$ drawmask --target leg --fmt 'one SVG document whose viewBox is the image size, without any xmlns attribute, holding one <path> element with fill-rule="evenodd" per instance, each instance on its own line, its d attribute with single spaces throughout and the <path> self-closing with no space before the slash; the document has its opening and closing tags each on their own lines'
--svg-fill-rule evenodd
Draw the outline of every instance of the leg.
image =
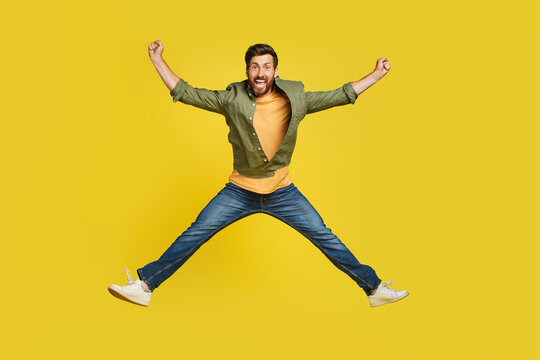
<svg viewBox="0 0 540 360">
<path fill-rule="evenodd" d="M 190 227 L 182 233 L 158 259 L 137 270 L 140 279 L 145 282 L 151 292 L 156 288 L 176 271 L 181 266 L 209 239 L 223 228 L 236 221 L 257 211 L 257 206 L 258 202 L 243 193 L 236 188 L 227 184 L 207 205 L 200 213 Z"/>
<path fill-rule="evenodd" d="M 267 213 L 283 221 L 297 230 L 306 237 L 338 268 L 344 272 L 349 276 L 369 295 L 377 288 L 381 281 L 377 276 L 374 270 L 370 266 L 361 264 L 359 262 L 351 252 L 331 230 L 324 224 L 323 220 L 316 210 L 294 185 L 294 183 L 284 188 L 279 189 L 263 198 L 263 212 Z"/>
</svg>

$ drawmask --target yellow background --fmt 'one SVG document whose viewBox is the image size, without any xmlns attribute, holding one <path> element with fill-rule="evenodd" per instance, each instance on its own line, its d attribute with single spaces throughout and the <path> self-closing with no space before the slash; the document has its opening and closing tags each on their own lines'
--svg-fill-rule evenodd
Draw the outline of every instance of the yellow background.
<svg viewBox="0 0 540 360">
<path fill-rule="evenodd" d="M 1 328 L 2 358 L 13 359 L 148 359 L 303 359 L 362 358 L 399 359 L 532 358 L 536 352 L 539 295 L 537 259 L 539 234 L 538 119 L 538 8 L 534 1 L 282 1 L 254 2 L 240 1 L 93 1 L 37 1 L 3 3 L 0 19 L 2 45 L 0 99 L 1 114 L 2 194 Z M 197 214 L 225 184 L 232 169 L 232 150 L 226 139 L 228 129 L 222 116 L 173 102 L 147 55 L 147 45 L 158 38 L 165 45 L 164 58 L 175 73 L 195 86 L 218 89 L 245 78 L 243 56 L 248 46 L 263 41 L 277 49 L 281 78 L 303 81 L 307 90 L 330 90 L 371 73 L 378 57 L 386 56 L 393 66 L 389 74 L 359 97 L 356 103 L 305 117 L 291 165 L 291 179 L 319 211 L 325 222 L 361 261 L 374 267 L 383 281 L 394 280 L 394 288 L 408 290 L 411 296 L 395 304 L 371 309 L 362 290 L 301 235 L 272 217 L 259 214 L 240 220 L 216 235 L 154 292 L 150 308 L 139 307 L 115 299 L 106 291 L 109 283 L 125 284 L 124 265 L 136 279 L 136 269 L 157 258 L 193 222 Z"/>
</svg>

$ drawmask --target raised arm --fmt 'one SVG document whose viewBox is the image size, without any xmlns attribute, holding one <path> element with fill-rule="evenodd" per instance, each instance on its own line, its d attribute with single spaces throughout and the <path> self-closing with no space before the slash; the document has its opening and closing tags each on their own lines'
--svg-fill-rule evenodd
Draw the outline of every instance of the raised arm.
<svg viewBox="0 0 540 360">
<path fill-rule="evenodd" d="M 382 57 L 377 60 L 375 70 L 361 79 L 352 83 L 353 88 L 358 95 L 374 84 L 378 81 L 388 73 L 390 69 L 390 63 L 386 57 Z"/>
<path fill-rule="evenodd" d="M 335 90 L 329 91 L 306 92 L 307 114 L 312 113 L 330 108 L 347 104 L 354 104 L 359 94 L 360 94 L 379 80 L 389 71 L 390 67 L 388 59 L 384 57 L 377 59 L 375 70 L 358 81 L 350 82 Z"/>
<path fill-rule="evenodd" d="M 163 81 L 169 90 L 170 91 L 173 89 L 179 80 L 179 77 L 173 73 L 166 63 L 162 58 L 163 48 L 164 48 L 162 43 L 160 40 L 156 40 L 149 45 L 148 49 L 150 58 L 155 67 Z"/>
<path fill-rule="evenodd" d="M 149 45 L 148 49 L 150 58 L 163 81 L 169 90 L 174 102 L 180 101 L 187 104 L 206 110 L 219 113 L 223 113 L 223 98 L 226 91 L 220 90 L 211 90 L 193 87 L 173 73 L 164 60 L 162 56 L 164 46 L 160 40 L 156 40 Z"/>
</svg>

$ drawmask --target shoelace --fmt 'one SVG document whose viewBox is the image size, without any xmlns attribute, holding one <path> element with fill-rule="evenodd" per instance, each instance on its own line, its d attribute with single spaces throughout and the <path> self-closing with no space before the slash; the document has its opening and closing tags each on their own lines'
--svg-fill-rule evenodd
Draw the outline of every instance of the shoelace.
<svg viewBox="0 0 540 360">
<path fill-rule="evenodd" d="M 395 294 L 397 294 L 397 290 L 395 290 L 388 288 L 388 286 L 393 284 L 393 281 L 388 281 L 388 282 L 380 284 L 380 286 L 378 290 L 388 293 Z"/>
<path fill-rule="evenodd" d="M 130 285 L 135 281 L 133 281 L 129 271 L 127 267 L 124 268 L 124 269 L 126 273 L 128 281 L 128 285 Z"/>
</svg>

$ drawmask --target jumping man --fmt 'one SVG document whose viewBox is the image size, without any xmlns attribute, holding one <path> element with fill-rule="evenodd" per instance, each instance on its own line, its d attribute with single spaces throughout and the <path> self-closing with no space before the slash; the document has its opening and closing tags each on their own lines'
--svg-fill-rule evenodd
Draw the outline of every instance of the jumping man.
<svg viewBox="0 0 540 360">
<path fill-rule="evenodd" d="M 296 142 L 298 124 L 308 114 L 346 104 L 354 104 L 359 94 L 377 82 L 390 71 L 390 62 L 384 57 L 377 59 L 375 70 L 360 80 L 348 83 L 332 91 L 305 92 L 302 82 L 282 79 L 278 75 L 278 58 L 273 48 L 266 44 L 255 44 L 246 51 L 245 58 L 247 79 L 229 84 L 225 90 L 211 90 L 193 87 L 172 72 L 162 57 L 164 46 L 159 39 L 148 46 L 150 58 L 174 100 L 223 115 L 230 129 L 228 138 L 233 150 L 233 170 L 224 188 L 208 203 L 188 229 L 183 232 L 158 259 L 137 270 L 139 279 L 133 281 L 127 268 L 128 285 L 110 285 L 108 289 L 112 295 L 135 304 L 148 306 L 153 291 L 183 265 L 202 245 L 223 228 L 240 219 L 256 213 L 264 213 L 275 217 L 295 229 L 311 241 L 332 263 L 355 281 L 366 293 L 371 306 L 377 306 L 397 301 L 407 296 L 407 292 L 390 289 L 391 281 L 382 283 L 371 266 L 361 264 L 335 234 L 326 226 L 318 212 L 291 181 L 288 168 Z"/>
</svg>

